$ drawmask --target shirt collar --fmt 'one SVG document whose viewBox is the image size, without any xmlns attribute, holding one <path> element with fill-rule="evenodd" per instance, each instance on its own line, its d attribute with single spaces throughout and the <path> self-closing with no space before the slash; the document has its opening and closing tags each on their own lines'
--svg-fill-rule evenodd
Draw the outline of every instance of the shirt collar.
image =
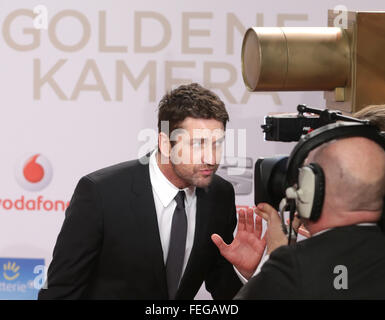
<svg viewBox="0 0 385 320">
<path fill-rule="evenodd" d="M 181 190 L 174 185 L 171 183 L 161 171 L 158 165 L 157 160 L 157 150 L 154 150 L 150 157 L 149 164 L 150 176 L 152 187 L 155 193 L 156 193 L 164 207 L 168 207 L 177 194 Z M 183 189 L 181 189 L 185 191 L 185 201 L 187 206 L 189 206 L 196 195 L 195 193 L 196 189 L 195 187 L 188 187 Z"/>
<path fill-rule="evenodd" d="M 326 232 L 331 230 L 335 228 L 327 228 L 329 229 L 325 229 L 318 232 L 312 235 L 311 237 L 314 237 Z M 370 222 L 366 223 L 361 223 L 355 225 L 357 226 L 374 226 L 377 224 L 373 223 L 369 223 Z"/>
</svg>

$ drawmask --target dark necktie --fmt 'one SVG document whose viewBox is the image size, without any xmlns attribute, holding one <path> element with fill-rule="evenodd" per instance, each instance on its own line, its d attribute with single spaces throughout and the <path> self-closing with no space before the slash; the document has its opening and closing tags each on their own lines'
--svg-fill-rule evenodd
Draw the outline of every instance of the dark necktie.
<svg viewBox="0 0 385 320">
<path fill-rule="evenodd" d="M 173 215 L 172 222 L 170 237 L 169 249 L 166 264 L 166 269 L 168 289 L 170 299 L 174 299 L 178 288 L 182 270 L 184 260 L 186 239 L 187 231 L 187 218 L 184 203 L 185 191 L 179 191 L 175 198 L 174 198 L 177 204 Z"/>
</svg>

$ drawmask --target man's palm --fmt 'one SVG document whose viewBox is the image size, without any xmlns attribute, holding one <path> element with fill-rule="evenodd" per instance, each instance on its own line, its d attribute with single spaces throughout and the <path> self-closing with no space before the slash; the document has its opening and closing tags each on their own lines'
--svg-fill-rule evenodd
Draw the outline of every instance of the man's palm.
<svg viewBox="0 0 385 320">
<path fill-rule="evenodd" d="M 217 246 L 221 253 L 230 263 L 234 265 L 237 269 L 245 278 L 249 279 L 257 268 L 265 249 L 266 243 L 265 238 L 261 239 L 262 229 L 262 219 L 257 215 L 254 222 L 254 213 L 252 209 L 248 209 L 246 213 L 241 209 L 239 213 L 238 226 L 236 235 L 232 243 L 228 245 L 223 240 L 218 234 L 213 234 L 211 237 L 213 241 Z"/>
</svg>

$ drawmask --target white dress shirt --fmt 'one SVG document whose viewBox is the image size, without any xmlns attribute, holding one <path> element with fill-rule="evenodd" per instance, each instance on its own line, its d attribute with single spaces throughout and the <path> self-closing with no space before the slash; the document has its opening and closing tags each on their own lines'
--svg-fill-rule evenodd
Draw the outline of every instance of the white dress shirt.
<svg viewBox="0 0 385 320">
<path fill-rule="evenodd" d="M 156 211 L 159 231 L 163 253 L 164 263 L 166 264 L 168 254 L 171 228 L 173 215 L 176 205 L 175 197 L 180 190 L 169 181 L 160 170 L 156 158 L 157 152 L 156 150 L 150 155 L 149 166 L 149 170 Z M 197 200 L 195 187 L 190 187 L 183 189 L 185 192 L 185 209 L 187 217 L 187 230 L 185 254 L 182 270 L 182 276 L 185 269 L 190 255 L 194 240 L 196 213 L 196 206 Z"/>
<path fill-rule="evenodd" d="M 157 163 L 157 152 L 156 150 L 150 155 L 149 166 L 149 170 L 156 211 L 159 231 L 163 253 L 164 263 L 166 264 L 169 247 L 172 220 L 174 211 L 176 207 L 175 197 L 180 190 L 167 179 L 161 171 Z M 181 278 L 185 270 L 192 248 L 194 240 L 196 216 L 197 200 L 195 187 L 189 187 L 184 189 L 185 193 L 185 207 L 187 218 L 187 230 L 185 254 Z M 234 266 L 235 270 L 242 282 L 247 281 L 238 271 Z"/>
</svg>

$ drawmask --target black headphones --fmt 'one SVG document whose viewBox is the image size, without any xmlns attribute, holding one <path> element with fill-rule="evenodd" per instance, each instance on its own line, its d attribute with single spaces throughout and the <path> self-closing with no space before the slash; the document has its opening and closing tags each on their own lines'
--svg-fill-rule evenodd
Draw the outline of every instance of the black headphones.
<svg viewBox="0 0 385 320">
<path fill-rule="evenodd" d="M 286 184 L 286 198 L 291 206 L 295 206 L 295 210 L 291 207 L 291 211 L 297 210 L 299 216 L 314 221 L 318 220 L 321 214 L 324 200 L 325 190 L 325 179 L 322 167 L 314 162 L 307 165 L 302 165 L 310 151 L 327 142 L 337 139 L 353 137 L 365 137 L 379 144 L 385 151 L 385 137 L 380 132 L 377 127 L 367 124 L 351 122 L 338 122 L 323 126 L 303 136 L 290 154 L 287 165 Z M 385 197 L 384 199 L 382 221 L 385 222 Z"/>
</svg>

